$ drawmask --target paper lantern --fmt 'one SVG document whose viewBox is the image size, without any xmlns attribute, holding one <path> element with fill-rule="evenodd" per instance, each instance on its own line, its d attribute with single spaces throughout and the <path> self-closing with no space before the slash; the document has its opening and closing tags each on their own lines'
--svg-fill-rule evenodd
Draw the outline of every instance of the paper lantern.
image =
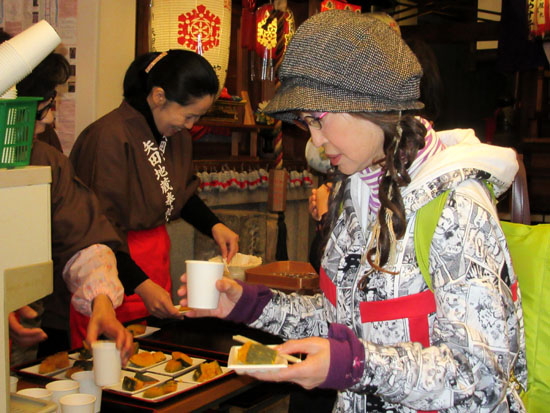
<svg viewBox="0 0 550 413">
<path fill-rule="evenodd" d="M 188 0 L 184 1 L 178 0 L 153 0 L 151 10 L 151 51 L 165 51 L 171 49 L 186 49 L 199 52 L 211 63 L 218 77 L 221 91 L 225 83 L 227 73 L 230 45 L 231 23 L 231 0 L 206 0 L 198 1 Z"/>
<path fill-rule="evenodd" d="M 321 4 L 321 12 L 329 10 L 349 10 L 357 13 L 361 13 L 361 6 L 350 4 L 344 1 L 334 0 L 324 0 Z"/>
</svg>

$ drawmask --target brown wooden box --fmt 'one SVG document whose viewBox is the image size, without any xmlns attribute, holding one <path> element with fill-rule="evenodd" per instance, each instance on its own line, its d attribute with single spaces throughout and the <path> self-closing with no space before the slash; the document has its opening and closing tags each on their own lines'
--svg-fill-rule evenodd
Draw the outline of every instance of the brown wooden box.
<svg viewBox="0 0 550 413">
<path fill-rule="evenodd" d="M 291 291 L 306 290 L 317 290 L 319 287 L 319 277 L 314 268 L 308 262 L 290 261 L 279 261 L 259 266 L 245 271 L 245 278 L 247 282 L 254 284 L 261 284 L 271 288 Z"/>
</svg>

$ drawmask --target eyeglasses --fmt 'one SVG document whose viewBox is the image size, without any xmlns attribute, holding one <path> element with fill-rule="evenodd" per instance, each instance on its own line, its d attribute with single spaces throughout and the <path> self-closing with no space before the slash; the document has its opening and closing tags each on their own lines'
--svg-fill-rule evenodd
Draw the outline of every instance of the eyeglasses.
<svg viewBox="0 0 550 413">
<path fill-rule="evenodd" d="M 39 121 L 43 120 L 46 116 L 49 110 L 51 109 L 55 102 L 55 100 L 57 93 L 55 90 L 51 96 L 46 100 L 44 100 L 48 102 L 45 106 L 40 109 L 37 110 L 36 115 L 36 120 L 40 120 Z"/>
<path fill-rule="evenodd" d="M 329 112 L 323 112 L 320 116 L 316 117 L 311 115 L 307 115 L 302 118 L 298 118 L 293 120 L 296 125 L 303 130 L 307 131 L 311 128 L 319 130 L 323 127 L 320 120 L 324 118 Z"/>
</svg>

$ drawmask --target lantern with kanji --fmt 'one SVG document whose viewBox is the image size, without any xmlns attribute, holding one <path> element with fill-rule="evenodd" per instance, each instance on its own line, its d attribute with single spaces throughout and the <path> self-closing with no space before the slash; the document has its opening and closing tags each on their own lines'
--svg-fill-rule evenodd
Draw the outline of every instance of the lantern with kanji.
<svg viewBox="0 0 550 413">
<path fill-rule="evenodd" d="M 231 23 L 231 0 L 204 0 L 200 1 L 194 0 L 187 1 L 175 0 L 153 0 L 151 8 L 151 51 L 163 51 L 171 49 L 188 49 L 202 54 L 212 65 L 218 77 L 221 91 L 225 83 L 227 72 L 230 45 Z"/>
</svg>

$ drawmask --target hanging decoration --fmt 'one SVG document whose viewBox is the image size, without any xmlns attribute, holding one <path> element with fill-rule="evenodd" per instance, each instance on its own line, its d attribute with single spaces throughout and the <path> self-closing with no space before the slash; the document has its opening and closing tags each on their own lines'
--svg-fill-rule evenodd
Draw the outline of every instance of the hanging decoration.
<svg viewBox="0 0 550 413">
<path fill-rule="evenodd" d="M 274 66 L 274 61 L 280 60 L 287 46 L 295 31 L 295 23 L 293 14 L 290 10 L 286 8 L 286 2 L 282 2 L 276 1 L 275 6 L 272 4 L 266 4 L 257 9 L 256 16 L 256 52 L 262 59 L 262 80 L 268 79 L 274 81 L 276 69 Z"/>
<path fill-rule="evenodd" d="M 349 10 L 357 13 L 361 13 L 361 6 L 350 4 L 345 1 L 335 0 L 324 0 L 321 4 L 321 12 L 329 10 Z"/>
<path fill-rule="evenodd" d="M 527 13 L 529 30 L 532 37 L 546 38 L 550 37 L 550 0 L 528 0 L 527 5 Z"/>
<path fill-rule="evenodd" d="M 171 49 L 188 49 L 203 55 L 212 65 L 218 77 L 220 85 L 220 93 L 224 86 L 228 67 L 231 27 L 231 0 L 204 0 L 200 1 L 162 0 L 152 0 L 151 11 L 151 51 L 165 51 Z"/>
</svg>

